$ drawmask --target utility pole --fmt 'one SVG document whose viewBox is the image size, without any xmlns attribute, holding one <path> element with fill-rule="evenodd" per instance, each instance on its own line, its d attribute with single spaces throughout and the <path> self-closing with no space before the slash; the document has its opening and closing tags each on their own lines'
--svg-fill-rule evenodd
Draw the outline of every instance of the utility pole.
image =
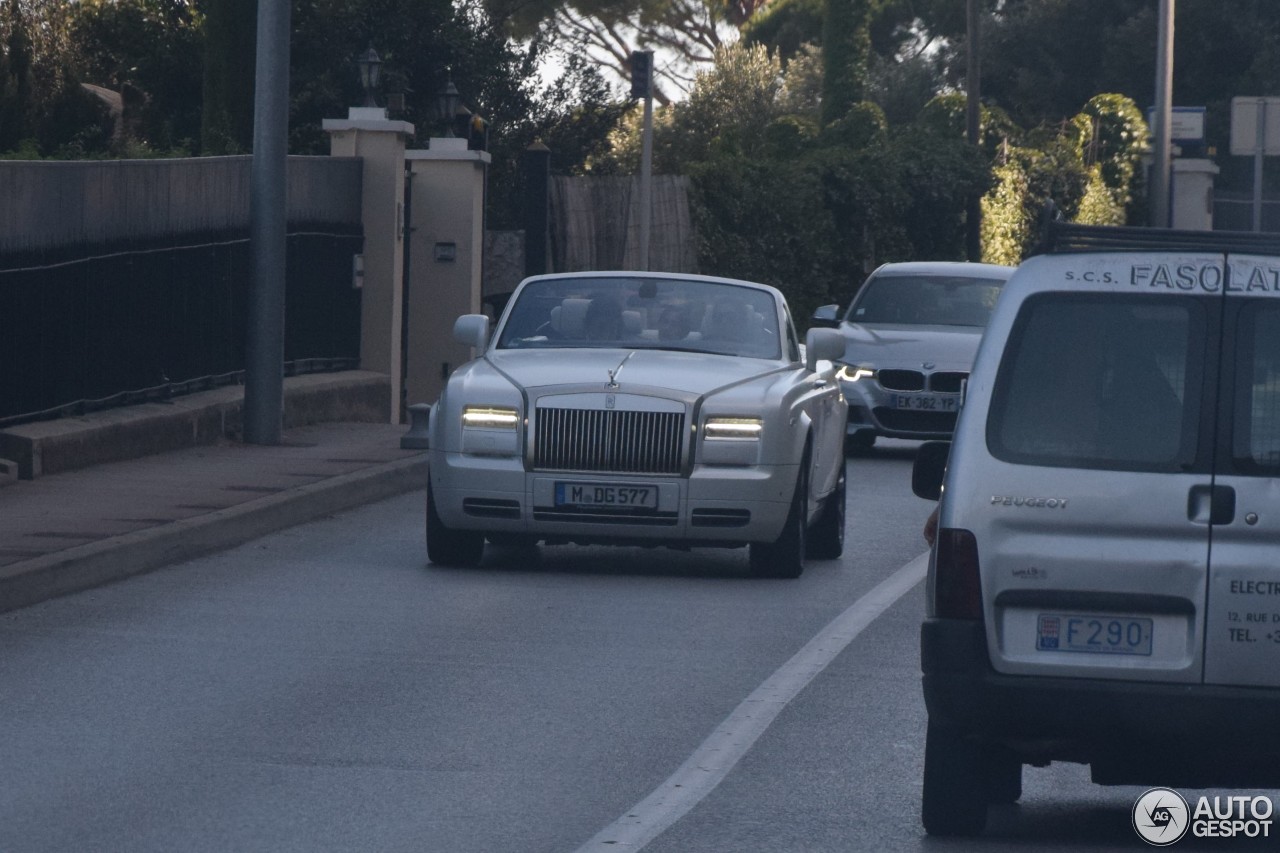
<svg viewBox="0 0 1280 853">
<path fill-rule="evenodd" d="M 1174 0 L 1159 0 L 1159 10 L 1154 114 L 1153 141 L 1154 155 L 1151 188 L 1151 225 L 1155 227 L 1168 227 L 1169 222 L 1172 132 L 1171 122 L 1172 106 L 1172 84 L 1174 37 Z"/>
<path fill-rule="evenodd" d="M 250 241 L 252 275 L 247 336 L 244 414 L 244 440 L 251 444 L 274 445 L 281 443 L 283 401 L 284 321 L 287 237 L 287 124 L 289 101 L 290 0 L 258 0 L 253 156 L 251 168 Z"/>
<path fill-rule="evenodd" d="M 966 121 L 967 141 L 976 148 L 980 143 L 980 19 L 976 0 L 967 0 L 966 13 Z M 966 228 L 966 255 L 969 262 L 981 261 L 981 198 L 974 192 L 967 201 Z"/>
<path fill-rule="evenodd" d="M 652 176 L 652 121 L 653 63 L 654 51 L 633 51 L 631 57 L 632 83 L 632 97 L 643 98 L 644 104 L 642 139 L 640 199 L 640 270 L 645 271 L 649 270 L 652 208 L 651 196 Z"/>
</svg>

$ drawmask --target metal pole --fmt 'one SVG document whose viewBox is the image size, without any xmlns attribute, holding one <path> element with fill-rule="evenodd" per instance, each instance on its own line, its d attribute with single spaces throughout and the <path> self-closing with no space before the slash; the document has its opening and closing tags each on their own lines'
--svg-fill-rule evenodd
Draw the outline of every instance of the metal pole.
<svg viewBox="0 0 1280 853">
<path fill-rule="evenodd" d="M 1252 232 L 1261 232 L 1262 228 L 1263 173 L 1264 151 L 1266 136 L 1267 106 L 1265 98 L 1258 98 L 1256 116 L 1256 149 L 1254 155 L 1252 217 Z"/>
<path fill-rule="evenodd" d="M 523 224 L 525 235 L 525 257 L 524 276 L 530 276 L 552 272 L 551 255 L 549 248 L 549 167 L 552 152 L 540 141 L 535 141 L 522 153 L 520 166 L 523 195 Z"/>
<path fill-rule="evenodd" d="M 410 330 L 411 260 L 412 212 L 413 180 L 414 176 L 411 169 L 406 169 L 403 178 L 404 182 L 402 246 L 402 287 L 401 310 L 401 386 L 399 392 L 402 418 L 407 416 L 409 403 L 408 398 L 408 389 L 410 370 L 409 352 Z"/>
<path fill-rule="evenodd" d="M 966 111 L 967 141 L 976 148 L 980 142 L 980 22 L 977 7 L 977 0 L 967 0 L 966 13 L 966 28 L 967 32 L 966 47 Z M 975 192 L 967 201 L 966 230 L 966 254 L 969 261 L 976 262 L 981 261 L 981 199 Z"/>
<path fill-rule="evenodd" d="M 652 100 L 654 69 L 653 51 L 649 51 L 649 70 L 647 90 L 644 99 L 644 111 L 642 137 L 640 202 L 640 259 L 639 270 L 649 271 L 652 206 L 651 198 L 652 172 L 652 131 L 653 113 Z"/>
<path fill-rule="evenodd" d="M 251 166 L 250 241 L 252 275 L 249 308 L 245 381 L 244 438 L 247 443 L 270 445 L 280 444 L 283 404 L 284 321 L 287 233 L 287 129 L 289 85 L 290 0 L 258 0 L 253 157 Z"/>
<path fill-rule="evenodd" d="M 1152 177 L 1151 208 L 1151 224 L 1156 227 L 1168 227 L 1169 222 L 1171 157 L 1171 144 L 1172 82 L 1174 35 L 1174 0 L 1160 0 L 1159 9 L 1155 103 L 1155 126 L 1153 130 L 1154 163 Z"/>
</svg>

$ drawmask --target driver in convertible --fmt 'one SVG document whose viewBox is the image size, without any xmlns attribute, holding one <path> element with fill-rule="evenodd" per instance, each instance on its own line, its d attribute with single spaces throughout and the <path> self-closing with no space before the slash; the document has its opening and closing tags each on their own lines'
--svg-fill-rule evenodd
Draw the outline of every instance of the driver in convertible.
<svg viewBox="0 0 1280 853">
<path fill-rule="evenodd" d="M 713 305 L 704 332 L 704 338 L 718 341 L 739 342 L 745 339 L 749 332 L 748 326 L 749 316 L 747 305 L 738 299 L 723 298 Z"/>
<path fill-rule="evenodd" d="M 662 341 L 681 341 L 686 339 L 692 327 L 689 316 L 685 308 L 675 305 L 668 305 L 662 309 L 657 322 L 658 339 Z"/>
<path fill-rule="evenodd" d="M 624 327 L 621 304 L 612 297 L 603 296 L 592 299 L 586 310 L 583 326 L 584 335 L 588 340 L 603 341 L 618 341 L 622 336 Z"/>
</svg>

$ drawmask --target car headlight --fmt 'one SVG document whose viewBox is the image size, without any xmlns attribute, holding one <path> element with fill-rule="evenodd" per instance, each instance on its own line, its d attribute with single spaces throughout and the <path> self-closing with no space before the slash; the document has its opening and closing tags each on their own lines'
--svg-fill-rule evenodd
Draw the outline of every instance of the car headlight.
<svg viewBox="0 0 1280 853">
<path fill-rule="evenodd" d="M 466 406 L 462 414 L 462 423 L 464 427 L 495 429 L 509 429 L 513 430 L 519 425 L 519 415 L 517 409 L 501 407 L 488 407 Z"/>
<path fill-rule="evenodd" d="M 704 429 L 704 437 L 708 440 L 748 440 L 759 441 L 763 431 L 763 421 L 758 418 L 712 417 L 707 419 Z"/>
<path fill-rule="evenodd" d="M 836 375 L 838 380 L 849 382 L 856 382 L 862 379 L 873 377 L 874 372 L 871 368 L 859 365 L 842 365 Z"/>
<path fill-rule="evenodd" d="M 461 451 L 468 454 L 496 456 L 517 456 L 520 452 L 518 427 L 521 420 L 518 410 L 507 407 L 485 406 L 465 406 L 462 413 L 462 431 Z"/>
<path fill-rule="evenodd" d="M 710 417 L 705 420 L 699 459 L 700 464 L 746 467 L 759 464 L 762 446 L 763 422 L 760 418 L 738 417 Z"/>
</svg>

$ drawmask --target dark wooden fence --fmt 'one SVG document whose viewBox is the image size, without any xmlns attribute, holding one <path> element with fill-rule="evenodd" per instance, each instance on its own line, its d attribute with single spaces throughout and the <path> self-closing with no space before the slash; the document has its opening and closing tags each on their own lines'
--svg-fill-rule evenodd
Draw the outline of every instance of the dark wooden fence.
<svg viewBox="0 0 1280 853">
<path fill-rule="evenodd" d="M 140 161 L 66 162 L 0 162 L 0 425 L 177 394 L 238 380 L 243 370 L 250 275 L 249 219 L 250 157 Z M 360 160 L 352 158 L 290 157 L 288 165 L 288 236 L 285 353 L 290 372 L 355 367 L 359 356 L 359 291 L 352 289 L 352 257 L 362 249 Z"/>
</svg>

